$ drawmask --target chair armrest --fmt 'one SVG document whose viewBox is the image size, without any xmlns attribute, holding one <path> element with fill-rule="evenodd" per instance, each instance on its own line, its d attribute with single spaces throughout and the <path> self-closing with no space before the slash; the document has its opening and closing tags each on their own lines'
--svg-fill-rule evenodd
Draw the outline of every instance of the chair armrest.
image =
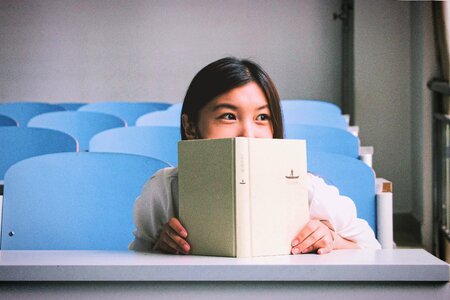
<svg viewBox="0 0 450 300">
<path fill-rule="evenodd" d="M 359 126 L 348 126 L 347 129 L 347 131 L 354 135 L 354 136 L 358 137 L 359 135 Z"/>
<path fill-rule="evenodd" d="M 377 223 L 377 239 L 380 243 L 383 249 L 393 249 L 395 245 L 393 238 L 393 203 L 392 182 L 382 178 L 376 178 L 376 201 Z"/>
<path fill-rule="evenodd" d="M 360 146 L 359 151 L 359 159 L 368 165 L 368 166 L 372 168 L 372 159 L 374 151 L 374 150 L 373 146 Z"/>
</svg>

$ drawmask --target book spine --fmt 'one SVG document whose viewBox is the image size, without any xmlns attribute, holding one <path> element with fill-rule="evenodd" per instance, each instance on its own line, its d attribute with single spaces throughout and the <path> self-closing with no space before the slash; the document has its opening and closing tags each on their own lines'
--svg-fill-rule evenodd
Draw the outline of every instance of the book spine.
<svg viewBox="0 0 450 300">
<path fill-rule="evenodd" d="M 251 214 L 250 192 L 249 159 L 248 139 L 242 138 L 235 138 L 235 168 L 236 192 L 235 196 L 236 222 L 236 257 L 252 257 Z"/>
</svg>

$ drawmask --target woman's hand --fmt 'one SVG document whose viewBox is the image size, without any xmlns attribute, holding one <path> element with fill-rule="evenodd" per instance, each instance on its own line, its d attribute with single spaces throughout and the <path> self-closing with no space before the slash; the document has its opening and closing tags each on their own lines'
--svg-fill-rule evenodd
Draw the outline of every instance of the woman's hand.
<svg viewBox="0 0 450 300">
<path fill-rule="evenodd" d="M 163 226 L 161 233 L 154 247 L 155 250 L 160 250 L 163 252 L 173 254 L 189 254 L 190 249 L 190 245 L 186 241 L 188 234 L 186 230 L 177 218 L 171 218 L 168 223 Z"/>
<path fill-rule="evenodd" d="M 318 254 L 324 254 L 329 252 L 334 249 L 335 239 L 337 234 L 328 227 L 325 223 L 326 221 L 323 222 L 318 220 L 310 220 L 302 229 L 298 235 L 294 239 L 291 244 L 292 247 L 291 252 L 293 254 L 308 253 L 316 250 Z"/>
</svg>

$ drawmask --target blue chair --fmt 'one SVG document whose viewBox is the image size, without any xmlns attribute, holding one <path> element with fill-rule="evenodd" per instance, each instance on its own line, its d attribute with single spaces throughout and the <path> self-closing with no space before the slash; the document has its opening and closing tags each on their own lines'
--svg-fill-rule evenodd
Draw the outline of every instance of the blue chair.
<svg viewBox="0 0 450 300">
<path fill-rule="evenodd" d="M 142 155 L 156 158 L 171 164 L 172 166 L 176 166 L 178 162 L 177 144 L 180 139 L 180 129 L 175 127 L 149 126 L 147 127 L 134 127 L 118 128 L 105 131 L 98 134 L 93 137 L 90 142 L 89 152 L 116 152 Z"/>
<path fill-rule="evenodd" d="M 19 126 L 25 127 L 29 120 L 33 117 L 43 113 L 59 111 L 64 111 L 65 109 L 60 106 L 52 104 L 35 102 L 16 102 L 14 103 L 6 103 L 0 105 L 0 114 L 5 115 L 17 121 Z"/>
<path fill-rule="evenodd" d="M 87 104 L 88 103 L 76 102 L 67 102 L 63 103 L 55 103 L 58 105 L 64 108 L 65 110 L 70 111 L 75 111 L 79 109 L 81 107 Z"/>
<path fill-rule="evenodd" d="M 307 150 L 320 151 L 340 154 L 356 158 L 359 156 L 359 141 L 357 137 L 347 131 L 340 129 L 330 127 L 296 124 L 285 124 L 285 138 L 290 139 L 303 139 L 307 141 Z"/>
<path fill-rule="evenodd" d="M 18 123 L 14 119 L 4 115 L 0 115 L 0 126 L 18 126 Z"/>
<path fill-rule="evenodd" d="M 173 110 L 159 111 L 146 114 L 138 118 L 136 122 L 136 126 L 165 126 L 180 127 L 181 117 L 180 112 L 175 109 Z"/>
<path fill-rule="evenodd" d="M 156 159 L 134 155 L 111 153 L 59 153 L 30 158 L 20 162 L 10 168 L 5 177 L 5 187 L 3 205 L 3 221 L 1 243 L 1 250 L 127 250 L 128 245 L 133 239 L 133 205 L 144 184 L 157 170 L 169 165 Z"/>
<path fill-rule="evenodd" d="M 284 124 L 301 124 L 310 125 L 323 126 L 335 128 L 345 130 L 347 130 L 347 122 L 342 115 L 326 114 L 306 114 L 299 111 L 294 111 L 288 110 L 290 111 L 283 111 L 283 116 Z"/>
<path fill-rule="evenodd" d="M 102 131 L 113 128 L 126 126 L 125 121 L 115 116 L 102 113 L 79 111 L 66 111 L 62 112 L 55 112 L 42 114 L 33 118 L 28 122 L 28 126 L 33 127 L 46 128 L 58 130 L 70 134 L 79 141 L 79 151 L 87 151 L 89 148 L 89 141 L 94 135 Z"/>
<path fill-rule="evenodd" d="M 373 170 L 363 162 L 357 159 L 341 155 L 323 152 L 308 151 L 307 158 L 308 172 L 322 177 L 326 182 L 335 186 L 339 189 L 341 195 L 349 196 L 354 202 L 357 209 L 358 217 L 367 221 L 376 234 L 377 229 L 376 222 L 376 206 L 375 183 L 375 175 Z"/>
<path fill-rule="evenodd" d="M 153 102 L 95 102 L 97 103 L 92 103 L 82 106 L 78 111 L 86 111 L 106 113 L 114 115 L 119 117 L 123 119 L 127 122 L 128 126 L 134 126 L 137 118 L 147 113 L 155 111 L 164 110 L 168 108 L 171 105 L 167 103 Z"/>
<path fill-rule="evenodd" d="M 281 106 L 284 122 L 284 124 L 300 124 L 324 126 L 337 128 L 347 130 L 347 122 L 345 118 L 341 113 L 340 108 L 334 104 L 328 102 L 315 100 L 281 100 Z"/>
<path fill-rule="evenodd" d="M 180 114 L 181 112 L 183 103 L 177 103 L 173 104 L 169 107 L 166 109 L 169 111 L 175 110 L 179 112 Z"/>
<path fill-rule="evenodd" d="M 341 109 L 336 104 L 320 100 L 307 100 L 299 99 L 301 100 L 295 99 L 290 100 L 283 99 L 281 102 L 281 106 L 283 110 L 293 110 L 301 112 L 317 114 L 316 113 L 330 114 L 341 115 L 342 113 Z"/>
<path fill-rule="evenodd" d="M 62 132 L 49 129 L 21 127 L 0 127 L 0 180 L 3 180 L 5 173 L 10 166 L 24 159 L 31 157 L 50 153 L 65 152 L 76 152 L 78 149 L 77 141 L 71 136 Z"/>
</svg>

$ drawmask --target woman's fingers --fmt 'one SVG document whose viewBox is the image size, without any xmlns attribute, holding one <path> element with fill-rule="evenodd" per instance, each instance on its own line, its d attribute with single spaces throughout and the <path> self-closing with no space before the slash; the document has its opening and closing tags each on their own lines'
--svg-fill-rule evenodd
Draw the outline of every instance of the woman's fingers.
<svg viewBox="0 0 450 300">
<path fill-rule="evenodd" d="M 323 243 L 320 246 L 319 244 L 319 248 L 317 251 L 318 254 L 325 254 L 331 252 L 334 248 L 334 241 L 336 237 L 336 233 L 330 230 L 330 236 L 325 236 Z"/>
<path fill-rule="evenodd" d="M 190 250 L 190 246 L 183 237 L 187 237 L 187 232 L 181 224 L 176 218 L 172 218 L 169 222 L 165 224 L 163 228 L 156 244 L 155 248 L 167 253 L 180 254 L 188 254 Z"/>
<path fill-rule="evenodd" d="M 172 229 L 168 227 L 167 234 L 171 241 L 171 243 L 174 243 L 179 250 L 185 253 L 188 253 L 190 249 L 190 247 L 188 243 Z"/>
<path fill-rule="evenodd" d="M 321 250 L 317 253 L 322 254 L 330 252 L 333 248 L 333 237 L 331 231 L 328 227 L 318 220 L 310 220 L 301 231 L 292 243 L 292 254 L 308 253 L 314 251 Z"/>
<path fill-rule="evenodd" d="M 166 242 L 163 237 L 161 237 L 156 244 L 155 247 L 156 250 L 159 250 L 165 253 L 175 254 L 179 254 L 179 251 L 175 245 L 175 248 L 173 244 L 171 245 Z"/>
<path fill-rule="evenodd" d="M 183 248 L 179 245 L 175 239 L 175 235 L 170 228 L 166 228 L 161 236 L 161 240 L 168 246 L 175 251 L 182 251 L 184 252 Z"/>
<path fill-rule="evenodd" d="M 300 244 L 309 236 L 320 227 L 320 221 L 316 220 L 310 220 L 302 229 L 295 239 L 293 241 L 291 245 L 292 246 L 294 247 Z"/>
<path fill-rule="evenodd" d="M 179 249 L 176 243 L 172 240 L 167 232 L 167 231 L 172 229 L 168 228 L 170 227 L 164 226 L 162 231 L 154 248 L 162 251 L 166 253 L 178 254 L 179 250 Z"/>
<path fill-rule="evenodd" d="M 302 229 L 298 235 L 293 241 L 291 245 L 293 247 L 291 252 L 294 254 L 307 253 L 310 247 L 314 244 L 316 240 L 322 238 L 321 233 L 317 231 L 320 229 L 321 225 L 320 221 L 316 220 L 310 220 Z"/>
<path fill-rule="evenodd" d="M 305 253 L 310 252 L 317 249 L 316 243 L 320 241 L 326 236 L 328 229 L 324 229 L 323 227 L 319 227 L 300 243 L 297 247 L 300 248 L 301 252 Z"/>
<path fill-rule="evenodd" d="M 176 218 L 171 218 L 168 223 L 168 224 L 170 227 L 171 228 L 182 237 L 185 238 L 187 238 L 187 233 L 186 229 L 182 226 L 181 222 Z"/>
</svg>

